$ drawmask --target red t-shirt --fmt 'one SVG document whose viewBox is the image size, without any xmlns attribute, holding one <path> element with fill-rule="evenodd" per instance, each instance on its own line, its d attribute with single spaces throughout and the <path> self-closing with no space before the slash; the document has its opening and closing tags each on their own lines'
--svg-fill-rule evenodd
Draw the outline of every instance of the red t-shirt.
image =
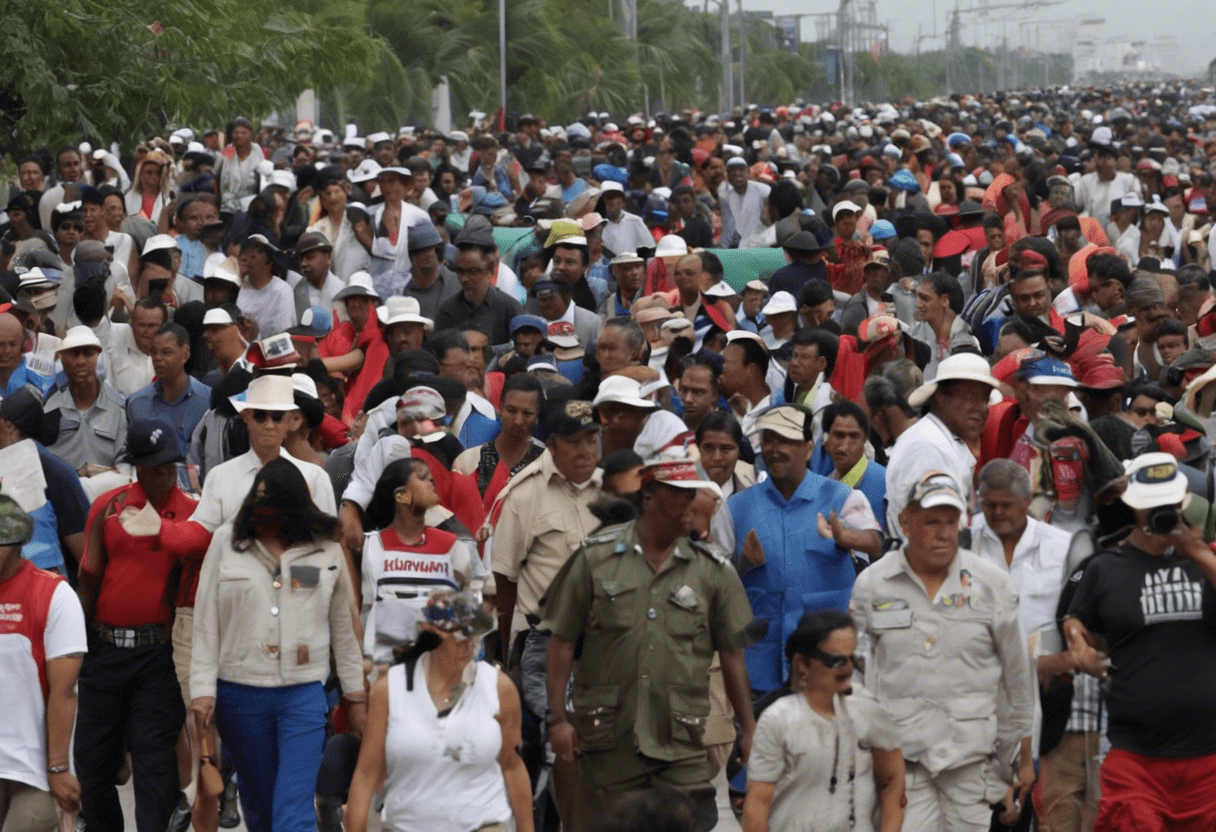
<svg viewBox="0 0 1216 832">
<path fill-rule="evenodd" d="M 199 546 L 201 539 L 185 550 L 165 539 L 168 526 L 185 525 L 198 503 L 175 487 L 160 512 L 163 532 L 156 536 L 132 536 L 121 525 L 119 515 L 125 507 L 143 508 L 147 499 L 139 483 L 122 488 L 103 519 L 98 516 L 115 492 L 104 495 L 95 503 L 86 528 L 86 538 L 96 522 L 103 522 L 102 535 L 107 555 L 106 566 L 96 604 L 96 620 L 115 627 L 134 627 L 153 624 L 170 624 L 172 619 L 171 599 L 166 598 L 165 588 L 173 566 L 184 555 L 198 561 L 192 571 L 197 574 L 206 545 Z M 87 560 L 82 569 L 95 573 L 97 564 Z M 183 572 L 182 586 L 192 580 Z"/>
</svg>

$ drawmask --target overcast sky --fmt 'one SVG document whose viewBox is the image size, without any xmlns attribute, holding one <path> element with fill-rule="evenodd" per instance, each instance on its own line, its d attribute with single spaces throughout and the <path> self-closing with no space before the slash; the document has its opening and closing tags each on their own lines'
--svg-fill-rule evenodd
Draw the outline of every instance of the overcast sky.
<svg viewBox="0 0 1216 832">
<path fill-rule="evenodd" d="M 1151 41 L 1160 36 L 1176 36 L 1178 47 L 1168 68 L 1181 73 L 1200 73 L 1216 54 L 1216 3 L 1211 0 L 1070 0 L 1064 3 L 1021 11 L 1007 9 L 990 13 L 991 22 L 987 26 L 989 42 L 1000 36 L 1001 24 L 998 17 L 1014 13 L 1006 25 L 1011 46 L 1019 45 L 1019 22 L 1028 20 L 1053 21 L 1075 17 L 1099 16 L 1107 19 L 1099 34 L 1100 38 L 1124 37 Z M 913 52 L 919 24 L 926 34 L 933 30 L 934 0 L 877 0 L 877 23 L 889 23 L 892 49 L 902 52 Z M 839 0 L 743 0 L 744 8 L 750 11 L 768 10 L 778 14 L 814 13 L 836 11 Z M 949 13 L 954 7 L 954 0 L 936 0 L 937 32 L 944 32 Z M 966 23 L 980 19 L 977 15 L 964 15 L 963 42 L 970 45 L 976 42 L 976 27 Z M 814 40 L 814 23 L 809 19 L 803 18 L 803 40 Z M 1046 23 L 1042 28 L 1044 38 L 1060 29 Z M 962 8 L 979 6 L 984 0 L 963 0 Z M 992 5 L 1006 5 L 1015 0 L 987 0 Z M 924 41 L 921 49 L 932 49 L 931 41 Z M 690 5 L 702 6 L 700 2 L 690 1 Z"/>
</svg>

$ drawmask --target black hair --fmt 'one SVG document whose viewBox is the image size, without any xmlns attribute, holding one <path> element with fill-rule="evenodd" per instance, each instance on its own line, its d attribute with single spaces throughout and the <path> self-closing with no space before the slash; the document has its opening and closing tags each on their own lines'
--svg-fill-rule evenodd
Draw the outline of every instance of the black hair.
<svg viewBox="0 0 1216 832">
<path fill-rule="evenodd" d="M 822 419 L 822 432 L 826 436 L 835 420 L 839 417 L 851 417 L 855 419 L 860 428 L 863 435 L 868 437 L 870 432 L 869 420 L 864 411 L 856 402 L 848 399 L 842 399 L 829 405 L 824 409 Z"/>
<path fill-rule="evenodd" d="M 802 196 L 794 182 L 786 179 L 782 179 L 772 186 L 767 201 L 769 205 L 777 215 L 779 219 L 783 218 L 802 210 L 804 206 Z"/>
<path fill-rule="evenodd" d="M 715 283 L 724 278 L 724 268 L 719 257 L 715 254 L 709 251 L 703 251 L 698 254 L 701 263 L 702 271 L 708 274 L 713 278 Z"/>
<path fill-rule="evenodd" d="M 715 353 L 711 354 L 718 359 L 715 361 L 703 351 L 687 356 L 680 361 L 679 376 L 682 377 L 686 371 L 695 367 L 702 367 L 709 371 L 716 385 L 721 374 L 722 365 L 720 356 Z"/>
<path fill-rule="evenodd" d="M 466 339 L 460 331 L 453 329 L 443 329 L 435 332 L 424 342 L 423 349 L 433 355 L 440 364 L 451 349 L 460 349 L 466 352 L 470 352 L 470 348 Z"/>
<path fill-rule="evenodd" d="M 281 512 L 277 531 L 289 546 L 311 541 L 318 542 L 334 540 L 339 530 L 338 519 L 318 509 L 311 497 L 307 483 L 296 465 L 280 457 L 265 464 L 258 472 L 234 519 L 232 537 L 234 548 L 241 552 L 249 548 L 256 536 L 253 516 L 255 505 L 275 507 Z M 257 486 L 264 483 L 266 488 L 262 497 L 257 497 Z"/>
<path fill-rule="evenodd" d="M 506 379 L 501 390 L 500 402 L 504 402 L 508 392 L 534 393 L 537 397 L 538 407 L 543 406 L 545 399 L 544 387 L 534 375 L 526 373 L 515 373 Z"/>
<path fill-rule="evenodd" d="M 392 374 L 392 378 L 403 385 L 407 376 L 415 373 L 428 372 L 438 376 L 439 364 L 433 353 L 423 350 L 406 350 L 396 356 Z"/>
<path fill-rule="evenodd" d="M 600 465 L 604 478 L 638 467 L 644 463 L 643 459 L 631 448 L 626 448 L 614 452 L 603 458 Z"/>
<path fill-rule="evenodd" d="M 996 214 L 990 214 L 985 216 L 982 225 L 982 229 L 995 229 L 1004 230 L 1004 219 L 1000 216 Z"/>
<path fill-rule="evenodd" d="M 90 280 L 83 282 L 75 288 L 72 298 L 72 307 L 77 317 L 83 322 L 97 322 L 105 315 L 106 295 L 103 280 Z"/>
<path fill-rule="evenodd" d="M 1102 283 L 1112 280 L 1116 280 L 1121 283 L 1125 290 L 1130 286 L 1132 279 L 1132 274 L 1127 264 L 1120 255 L 1105 253 L 1097 253 L 1089 256 L 1086 261 L 1086 267 L 1091 277 Z"/>
<path fill-rule="evenodd" d="M 931 285 L 933 291 L 937 296 L 948 295 L 950 308 L 956 315 L 962 313 L 965 300 L 964 292 L 960 283 L 956 278 L 944 272 L 934 272 L 921 276 L 918 283 Z"/>
<path fill-rule="evenodd" d="M 867 407 L 872 414 L 884 410 L 888 407 L 897 407 L 909 418 L 915 415 L 914 411 L 900 392 L 894 381 L 884 376 L 872 376 L 864 381 L 862 393 Z"/>
<path fill-rule="evenodd" d="M 695 193 L 692 187 L 687 185 L 680 185 L 673 189 L 670 200 L 674 201 L 678 197 L 686 194 L 695 196 Z"/>
<path fill-rule="evenodd" d="M 1079 220 L 1076 216 L 1067 215 L 1058 219 L 1055 225 L 1058 231 L 1063 231 L 1068 230 L 1080 233 L 1081 231 Z"/>
<path fill-rule="evenodd" d="M 729 343 L 728 346 L 736 346 L 743 350 L 743 360 L 745 365 L 754 365 L 758 367 L 762 381 L 767 374 L 770 362 L 770 354 L 764 346 L 751 338 L 740 338 Z"/>
<path fill-rule="evenodd" d="M 1187 329 L 1186 325 L 1176 318 L 1171 317 L 1165 319 L 1158 325 L 1157 334 L 1158 339 L 1165 335 L 1179 335 L 1185 338 L 1187 335 Z"/>
<path fill-rule="evenodd" d="M 826 358 L 826 363 L 824 373 L 825 378 L 831 378 L 839 349 L 839 337 L 833 333 L 819 327 L 805 327 L 795 332 L 790 342 L 793 347 L 814 345 L 817 349 L 818 356 Z"/>
<path fill-rule="evenodd" d="M 418 458 L 396 459 L 386 465 L 376 483 L 365 514 L 365 526 L 370 530 L 380 530 L 389 526 L 393 521 L 396 511 L 394 492 L 408 483 L 413 474 L 429 471 L 428 463 Z"/>
<path fill-rule="evenodd" d="M 169 317 L 167 308 L 161 300 L 155 297 L 150 296 L 136 300 L 132 314 L 133 317 L 135 309 L 152 309 L 159 310 L 162 314 L 163 320 L 168 321 Z"/>
<path fill-rule="evenodd" d="M 67 211 L 53 211 L 51 217 L 51 229 L 52 233 L 56 233 L 63 222 L 70 220 L 74 221 L 83 225 L 83 216 L 81 210 L 77 208 Z"/>
<path fill-rule="evenodd" d="M 191 342 L 190 334 L 185 327 L 178 323 L 174 322 L 167 322 L 158 329 L 154 337 L 159 337 L 166 334 L 173 335 L 176 341 L 179 346 L 189 346 Z"/>
<path fill-rule="evenodd" d="M 801 617 L 797 627 L 787 640 L 785 646 L 785 654 L 791 665 L 795 656 L 807 657 L 821 645 L 826 638 L 834 631 L 847 628 L 856 631 L 857 624 L 849 613 L 830 608 L 807 613 Z"/>
<path fill-rule="evenodd" d="M 798 302 L 799 308 L 806 307 L 814 307 L 824 303 L 829 300 L 834 300 L 834 292 L 828 282 L 819 278 L 811 278 L 802 287 L 799 293 Z"/>
<path fill-rule="evenodd" d="M 695 431 L 695 441 L 698 445 L 704 438 L 705 433 L 709 431 L 716 431 L 725 433 L 732 437 L 739 447 L 741 452 L 745 446 L 750 447 L 744 436 L 740 423 L 733 414 L 727 411 L 715 410 L 707 414 Z"/>
</svg>

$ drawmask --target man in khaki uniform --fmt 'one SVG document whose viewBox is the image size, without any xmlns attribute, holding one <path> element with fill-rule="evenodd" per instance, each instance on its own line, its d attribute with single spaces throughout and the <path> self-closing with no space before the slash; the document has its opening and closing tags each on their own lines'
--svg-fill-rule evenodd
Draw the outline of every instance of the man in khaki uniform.
<svg viewBox="0 0 1216 832">
<path fill-rule="evenodd" d="M 898 520 L 907 543 L 858 575 L 849 607 L 870 649 L 864 680 L 897 725 L 907 773 L 907 805 L 903 827 L 904 831 L 987 832 L 992 818 L 991 805 L 1004 799 L 1012 781 L 1015 801 L 1026 799 L 1035 777 L 1031 749 L 1034 692 L 1025 641 L 1019 624 L 1017 591 L 1005 570 L 959 547 L 959 520 L 966 505 L 957 482 L 947 472 L 928 471 L 912 486 Z"/>
<path fill-rule="evenodd" d="M 745 758 L 754 727 L 743 649 L 753 616 L 741 583 L 726 554 L 686 538 L 693 519 L 691 507 L 698 489 L 718 490 L 713 483 L 698 479 L 693 461 L 680 460 L 657 463 L 643 469 L 641 518 L 609 529 L 588 540 L 574 553 L 547 593 L 542 629 L 552 633 L 547 656 L 548 716 L 552 747 L 559 760 L 572 761 L 579 755 L 579 802 L 571 829 L 582 832 L 595 824 L 613 797 L 664 783 L 688 792 L 697 800 L 701 829 L 712 829 L 716 820 L 710 767 L 703 741 L 709 710 L 709 669 L 714 652 L 718 651 L 727 694 L 741 722 Z M 567 684 L 574 661 L 575 642 L 582 638 L 583 647 L 574 675 L 570 712 L 566 707 Z"/>
<path fill-rule="evenodd" d="M 518 658 L 523 704 L 540 719 L 546 708 L 546 653 L 550 636 L 536 629 L 542 615 L 541 600 L 553 579 L 582 540 L 601 524 L 588 507 L 601 496 L 600 474 L 597 469 L 601 456 L 600 429 L 590 402 L 573 400 L 554 404 L 544 415 L 548 438 L 545 453 L 512 477 L 499 499 L 501 511 L 490 547 L 495 584 L 500 638 L 504 660 L 511 661 L 512 634 L 521 633 L 523 642 Z M 575 765 L 558 760 L 553 771 L 559 814 L 567 818 L 572 814 Z"/>
</svg>

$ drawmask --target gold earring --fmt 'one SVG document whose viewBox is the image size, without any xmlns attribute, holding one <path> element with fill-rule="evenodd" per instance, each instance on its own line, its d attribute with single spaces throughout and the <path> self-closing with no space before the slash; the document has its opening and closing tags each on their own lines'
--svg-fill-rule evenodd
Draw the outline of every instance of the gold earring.
<svg viewBox="0 0 1216 832">
<path fill-rule="evenodd" d="M 413 500 L 412 495 L 405 493 L 397 493 L 395 497 L 396 502 L 408 506 L 412 506 Z"/>
</svg>

